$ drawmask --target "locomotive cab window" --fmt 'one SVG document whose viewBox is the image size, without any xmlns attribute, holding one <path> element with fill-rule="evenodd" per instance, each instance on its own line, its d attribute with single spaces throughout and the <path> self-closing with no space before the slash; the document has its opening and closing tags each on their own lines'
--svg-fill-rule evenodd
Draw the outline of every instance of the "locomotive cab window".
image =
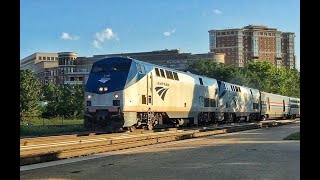
<svg viewBox="0 0 320 180">
<path fill-rule="evenodd" d="M 143 74 L 145 74 L 145 69 L 144 65 L 138 64 L 137 63 L 137 67 L 138 73 Z"/>
<path fill-rule="evenodd" d="M 92 68 L 91 72 L 94 73 L 101 73 L 106 72 L 111 70 L 110 64 L 103 64 L 101 65 L 94 65 Z"/>
<path fill-rule="evenodd" d="M 109 65 L 111 64 L 104 64 L 94 65 L 92 68 L 91 72 L 94 73 L 103 73 L 111 71 L 129 71 L 131 64 L 132 63 L 112 63 L 114 64 Z"/>
<path fill-rule="evenodd" d="M 112 66 L 112 70 L 115 71 L 126 71 L 130 69 L 131 63 L 113 63 Z"/>
</svg>

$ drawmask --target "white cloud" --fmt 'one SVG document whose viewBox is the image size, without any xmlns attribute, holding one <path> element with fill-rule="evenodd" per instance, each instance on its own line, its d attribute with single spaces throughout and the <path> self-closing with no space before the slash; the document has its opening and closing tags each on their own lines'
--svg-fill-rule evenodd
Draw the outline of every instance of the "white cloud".
<svg viewBox="0 0 320 180">
<path fill-rule="evenodd" d="M 97 40 L 94 40 L 93 42 L 93 46 L 98 49 L 101 49 L 102 48 L 100 44 Z"/>
<path fill-rule="evenodd" d="M 113 32 L 111 28 L 107 28 L 101 31 L 102 32 L 98 32 L 95 34 L 95 38 L 93 42 L 93 46 L 98 49 L 101 49 L 102 48 L 101 44 L 106 41 L 109 40 L 114 39 L 119 40 L 119 39 L 115 33 Z"/>
<path fill-rule="evenodd" d="M 175 27 L 173 30 L 164 32 L 163 35 L 165 36 L 169 36 L 175 33 L 176 29 Z"/>
<path fill-rule="evenodd" d="M 222 14 L 222 11 L 218 9 L 214 9 L 213 12 L 215 14 Z"/>
<path fill-rule="evenodd" d="M 66 40 L 78 40 L 81 38 L 78 36 L 72 36 L 68 33 L 67 32 L 63 32 L 61 36 L 61 39 Z"/>
</svg>

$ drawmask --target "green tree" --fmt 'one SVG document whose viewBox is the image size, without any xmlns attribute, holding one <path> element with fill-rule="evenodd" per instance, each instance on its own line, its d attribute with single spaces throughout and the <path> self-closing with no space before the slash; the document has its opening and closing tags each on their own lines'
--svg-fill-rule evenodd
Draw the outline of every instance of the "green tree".
<svg viewBox="0 0 320 180">
<path fill-rule="evenodd" d="M 195 74 L 201 75 L 219 80 L 224 81 L 257 89 L 267 92 L 288 96 L 293 97 L 300 97 L 300 73 L 296 70 L 291 70 L 283 68 L 277 69 L 272 63 L 265 61 L 257 61 L 259 62 L 250 61 L 242 68 L 236 67 L 232 65 L 219 64 L 215 62 L 208 60 L 199 60 L 189 66 L 188 71 Z"/>
<path fill-rule="evenodd" d="M 202 59 L 190 65 L 188 69 L 186 69 L 192 73 L 212 78 L 219 80 L 241 85 L 247 85 L 249 82 L 248 78 L 244 75 L 242 73 L 241 69 L 238 68 L 232 65 L 219 64 L 216 62 L 209 60 L 204 60 Z"/>
<path fill-rule="evenodd" d="M 20 73 L 20 116 L 21 120 L 23 120 L 29 116 L 36 116 L 40 115 L 40 105 L 39 103 L 41 95 L 41 86 L 38 79 L 34 76 L 31 70 L 21 70 Z"/>
<path fill-rule="evenodd" d="M 84 89 L 82 85 L 68 85 L 70 84 L 62 85 L 55 85 L 50 83 L 48 84 L 43 86 L 43 94 L 44 98 L 43 99 L 48 102 L 44 109 L 43 116 L 60 116 L 69 118 L 70 117 L 82 117 L 84 113 L 85 108 L 84 103 Z"/>
<path fill-rule="evenodd" d="M 42 114 L 42 115 L 47 117 L 54 116 L 59 116 L 58 108 L 60 103 L 59 101 L 61 96 L 61 93 L 59 87 L 51 82 L 50 82 L 42 87 L 43 96 L 43 100 L 47 102 L 47 104 L 44 108 Z"/>
</svg>

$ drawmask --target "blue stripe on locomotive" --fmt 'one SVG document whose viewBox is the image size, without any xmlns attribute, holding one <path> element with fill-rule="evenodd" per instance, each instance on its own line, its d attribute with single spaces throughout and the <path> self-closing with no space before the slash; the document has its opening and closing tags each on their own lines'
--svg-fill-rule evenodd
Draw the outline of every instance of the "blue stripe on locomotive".
<svg viewBox="0 0 320 180">
<path fill-rule="evenodd" d="M 130 69 L 126 71 L 112 71 L 101 73 L 94 73 L 90 72 L 89 78 L 86 84 L 85 91 L 100 94 L 106 93 L 123 90 L 124 89 L 135 83 L 141 79 L 145 74 L 138 73 L 137 67 L 137 63 L 133 60 L 128 58 L 118 57 L 113 57 L 109 58 L 106 58 L 98 61 L 93 64 L 93 67 L 97 65 L 104 65 L 116 63 L 126 63 L 130 64 Z M 106 87 L 109 89 L 106 91 L 102 92 L 98 91 L 99 87 Z M 103 81 L 106 80 L 108 81 Z"/>
</svg>

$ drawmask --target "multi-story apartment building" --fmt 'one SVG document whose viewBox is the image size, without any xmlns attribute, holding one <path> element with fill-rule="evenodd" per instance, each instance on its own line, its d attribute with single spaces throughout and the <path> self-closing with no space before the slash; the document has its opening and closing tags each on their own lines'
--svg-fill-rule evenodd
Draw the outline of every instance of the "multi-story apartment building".
<svg viewBox="0 0 320 180">
<path fill-rule="evenodd" d="M 30 69 L 39 79 L 42 84 L 46 82 L 51 81 L 55 82 L 55 78 L 54 77 L 57 73 L 56 67 L 57 69 L 58 65 L 58 54 L 56 53 L 47 53 L 37 52 L 25 58 L 20 61 L 20 69 L 23 70 Z"/>
<path fill-rule="evenodd" d="M 209 30 L 209 44 L 210 52 L 219 53 L 225 53 L 225 64 L 232 64 L 241 67 L 247 62 L 251 60 L 256 61 L 268 61 L 276 65 L 277 69 L 283 66 L 291 69 L 295 68 L 294 33 L 290 32 L 283 32 L 279 31 L 275 28 L 270 28 L 265 26 L 249 25 L 242 28 L 237 29 Z"/>
<path fill-rule="evenodd" d="M 219 63 L 224 63 L 224 53 L 208 53 L 196 54 L 186 53 L 176 49 L 170 50 L 164 50 L 147 52 L 127 53 L 116 54 L 94 55 L 91 57 L 77 57 L 77 53 L 73 52 L 50 53 L 55 55 L 53 61 L 50 57 L 50 62 L 45 60 L 33 57 L 38 57 L 33 55 L 26 57 L 29 59 L 33 59 L 32 63 L 26 64 L 25 58 L 21 61 L 21 65 L 20 69 L 31 69 L 40 80 L 41 84 L 45 84 L 50 81 L 56 84 L 85 84 L 87 81 L 89 73 L 91 69 L 92 64 L 97 61 L 106 57 L 120 56 L 123 57 L 129 57 L 155 64 L 184 71 L 189 65 L 195 61 L 202 59 L 215 61 Z"/>
</svg>

